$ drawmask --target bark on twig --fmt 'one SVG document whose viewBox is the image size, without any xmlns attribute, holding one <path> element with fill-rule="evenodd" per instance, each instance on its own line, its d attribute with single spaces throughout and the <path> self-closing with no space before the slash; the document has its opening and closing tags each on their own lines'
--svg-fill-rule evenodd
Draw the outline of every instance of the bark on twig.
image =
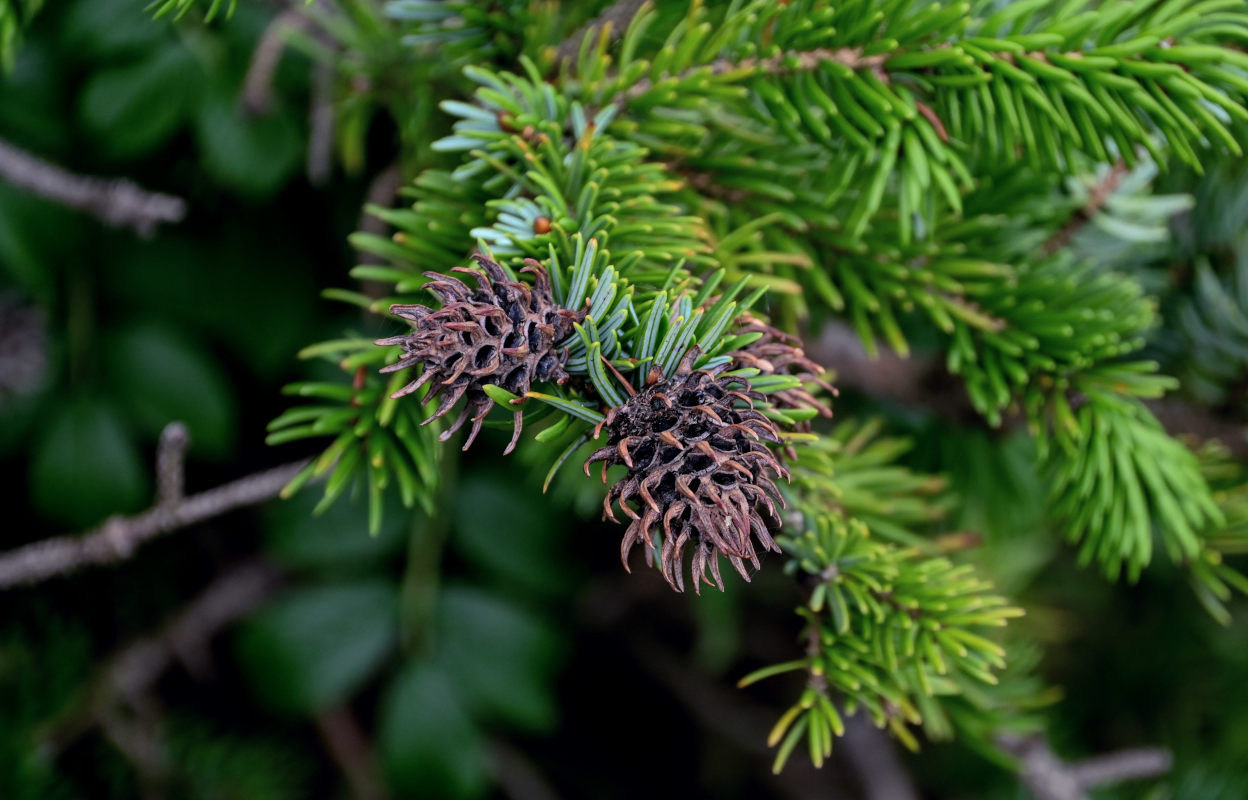
<svg viewBox="0 0 1248 800">
<path fill-rule="evenodd" d="M 25 306 L 12 294 L 0 294 L 0 409 L 7 398 L 27 396 L 35 392 L 43 383 L 48 367 L 48 340 L 42 313 L 39 309 Z"/>
<path fill-rule="evenodd" d="M 111 518 L 99 527 L 83 535 L 51 538 L 35 542 L 0 555 L 0 590 L 33 584 L 86 567 L 119 562 L 130 557 L 139 546 L 156 537 L 221 515 L 233 510 L 272 499 L 308 463 L 305 459 L 254 474 L 201 493 L 183 498 L 181 460 L 187 441 L 184 431 L 171 424 L 162 435 L 157 462 L 159 492 L 157 505 L 137 516 Z"/>
<path fill-rule="evenodd" d="M 175 196 L 147 191 L 128 180 L 80 176 L 41 159 L 5 141 L 0 140 L 0 177 L 17 187 L 70 208 L 90 214 L 109 226 L 130 229 L 142 237 L 151 236 L 160 224 L 180 222 L 185 216 L 187 208 L 184 200 Z"/>
<path fill-rule="evenodd" d="M 1142 747 L 1094 757 L 1073 764 L 1071 770 L 1081 786 L 1091 788 L 1111 785 L 1127 781 L 1156 777 L 1167 773 L 1173 764 L 1173 756 L 1168 749 Z"/>
<path fill-rule="evenodd" d="M 355 800 L 384 800 L 388 795 L 376 769 L 372 747 L 359 721 L 349 707 L 343 706 L 318 714 L 314 720 L 317 731 L 326 749 L 346 779 Z"/>
<path fill-rule="evenodd" d="M 189 432 L 185 425 L 175 421 L 164 428 L 159 438 L 156 462 L 157 494 L 157 506 L 164 508 L 172 508 L 182 501 L 184 494 L 184 457 L 190 441 Z"/>
<path fill-rule="evenodd" d="M 309 18 L 295 10 L 288 10 L 279 14 L 269 23 L 253 53 L 244 81 L 241 98 L 242 109 L 253 117 L 269 113 L 274 106 L 273 79 L 286 46 L 286 38 L 289 33 L 307 30 L 312 23 Z"/>
<path fill-rule="evenodd" d="M 575 58 L 586 35 L 593 31 L 597 31 L 609 25 L 612 34 L 616 37 L 622 34 L 633 18 L 644 4 L 644 0 L 618 0 L 604 9 L 600 14 L 577 29 L 561 42 L 556 51 L 557 60 Z"/>
<path fill-rule="evenodd" d="M 275 567 L 258 560 L 235 567 L 217 579 L 155 634 L 135 641 L 121 650 L 111 659 L 107 668 L 107 683 L 122 697 L 132 704 L 147 693 L 176 660 L 184 665 L 194 678 L 207 679 L 211 674 L 205 654 L 207 643 L 229 625 L 259 606 L 280 583 L 280 575 Z"/>
<path fill-rule="evenodd" d="M 872 724 L 862 712 L 847 719 L 845 734 L 838 743 L 847 762 L 857 778 L 864 800 L 919 800 L 919 795 L 898 755 L 895 742 L 883 731 Z"/>
<path fill-rule="evenodd" d="M 357 230 L 362 233 L 380 236 L 385 234 L 389 228 L 387 222 L 367 209 L 372 205 L 387 209 L 392 208 L 396 196 L 403 183 L 401 168 L 397 160 L 377 174 L 370 183 L 366 195 L 364 205 L 357 224 Z M 384 263 L 384 259 L 366 252 L 361 258 L 361 263 Z"/>
<path fill-rule="evenodd" d="M 809 342 L 806 349 L 813 359 L 835 371 L 837 386 L 858 390 L 874 397 L 928 410 L 943 418 L 960 422 L 969 422 L 980 419 L 957 376 L 950 375 L 941 361 L 919 357 L 904 358 L 889 350 L 882 351 L 874 359 L 866 353 L 856 333 L 846 325 L 834 322 L 825 326 L 819 335 Z M 1235 459 L 1248 460 L 1248 427 L 1240 421 L 1219 415 L 1216 411 L 1195 406 L 1176 399 L 1145 400 L 1146 405 L 1172 436 L 1189 435 L 1201 440 L 1219 442 Z"/>
<path fill-rule="evenodd" d="M 309 101 L 309 135 L 306 168 L 306 173 L 310 184 L 318 187 L 324 185 L 331 175 L 333 160 L 333 150 L 335 130 L 335 112 L 333 102 L 333 85 L 334 71 L 331 65 L 318 61 L 313 68 L 312 92 Z"/>
<path fill-rule="evenodd" d="M 1131 172 L 1123 160 L 1118 160 L 1105 175 L 1092 186 L 1087 202 L 1052 236 L 1043 244 L 1042 251 L 1046 254 L 1051 255 L 1067 245 L 1076 234 L 1102 210 L 1123 179 Z"/>
<path fill-rule="evenodd" d="M 494 776 L 503 794 L 513 800 L 559 800 L 559 796 L 533 763 L 526 755 L 503 740 L 496 740 L 493 745 Z"/>
<path fill-rule="evenodd" d="M 1086 791 L 1127 781 L 1155 777 L 1166 773 L 1172 765 L 1172 753 L 1162 748 L 1141 748 L 1125 750 L 1099 756 L 1072 764 L 1063 761 L 1053 752 L 1044 738 L 1039 736 L 1023 737 L 1004 735 L 997 738 L 998 745 L 1019 759 L 1020 779 L 1036 800 L 1087 800 Z"/>
<path fill-rule="evenodd" d="M 52 759 L 97 724 L 146 775 L 158 775 L 160 759 L 154 757 L 153 744 L 158 744 L 157 709 L 150 696 L 154 685 L 179 660 L 197 681 L 212 676 L 207 645 L 225 628 L 259 606 L 281 583 L 280 573 L 271 565 L 256 559 L 226 571 L 155 633 L 130 642 L 104 661 L 94 682 L 95 690 L 88 694 L 83 706 L 58 722 L 44 741 L 43 754 Z M 133 719 L 124 711 L 127 705 L 133 712 Z"/>
</svg>

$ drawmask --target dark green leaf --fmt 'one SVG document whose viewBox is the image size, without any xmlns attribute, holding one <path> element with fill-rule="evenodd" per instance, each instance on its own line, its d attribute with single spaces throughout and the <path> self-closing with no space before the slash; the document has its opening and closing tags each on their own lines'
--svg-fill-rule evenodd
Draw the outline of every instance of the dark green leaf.
<svg viewBox="0 0 1248 800">
<path fill-rule="evenodd" d="M 109 340 L 106 360 L 109 377 L 129 416 L 150 435 L 155 436 L 170 422 L 179 421 L 186 423 L 190 433 L 192 451 L 220 457 L 229 452 L 234 434 L 234 405 L 227 379 L 214 360 L 188 341 L 171 331 L 154 326 L 130 327 Z"/>
<path fill-rule="evenodd" d="M 379 741 L 380 752 L 391 784 L 402 796 L 455 799 L 479 797 L 488 787 L 484 743 L 480 732 L 471 721 L 450 677 L 438 666 L 416 661 L 409 664 L 393 682 L 382 701 Z"/>
<path fill-rule="evenodd" d="M 456 548 L 474 565 L 506 581 L 515 583 L 530 591 L 543 592 L 556 587 L 562 582 L 564 572 L 555 543 L 560 540 L 565 529 L 561 519 L 549 515 L 544 508 L 541 496 L 493 473 L 474 472 L 465 476 L 455 499 L 456 532 L 453 541 Z M 500 525 L 500 509 L 505 521 Z"/>
<path fill-rule="evenodd" d="M 467 588 L 448 588 L 439 600 L 438 658 L 445 664 L 461 695 L 472 711 L 488 718 L 499 719 L 526 730 L 548 730 L 556 721 L 553 670 L 559 658 L 560 641 L 548 623 L 514 603 L 480 590 Z"/>
<path fill-rule="evenodd" d="M 382 663 L 394 644 L 396 630 L 397 592 L 392 585 L 377 580 L 292 590 L 261 610 L 244 624 L 237 638 L 237 653 L 257 693 L 272 707 L 292 713 L 312 713 L 330 708 L 351 697 Z"/>
<path fill-rule="evenodd" d="M 298 126 L 288 114 L 276 113 L 250 118 L 241 113 L 235 94 L 235 87 L 218 87 L 200 108 L 195 119 L 197 141 L 203 158 L 202 165 L 217 181 L 244 194 L 260 196 L 269 195 L 278 190 L 299 166 L 303 151 L 302 137 Z"/>
<path fill-rule="evenodd" d="M 83 123 L 109 155 L 120 157 L 133 156 L 160 144 L 176 131 L 198 93 L 202 82 L 202 74 L 189 49 L 171 44 L 143 60 L 132 65 L 99 71 L 90 77 L 80 97 L 79 110 Z"/>
<path fill-rule="evenodd" d="M 54 416 L 35 447 L 31 471 L 31 489 L 35 505 L 48 516 L 79 526 L 96 522 L 111 513 L 137 511 L 147 500 L 147 479 L 144 464 L 118 415 L 98 401 L 92 403 L 82 402 L 65 407 Z"/>
<path fill-rule="evenodd" d="M 313 515 L 312 510 L 318 500 L 315 491 L 297 495 L 289 501 L 270 504 L 266 509 L 268 550 L 283 564 L 292 568 L 311 569 L 323 573 L 338 573 L 372 567 L 394 555 L 403 547 L 409 517 L 393 502 L 383 515 L 382 530 L 375 536 L 370 536 L 367 529 L 365 502 L 348 499 L 331 506 L 322 514 Z"/>
</svg>

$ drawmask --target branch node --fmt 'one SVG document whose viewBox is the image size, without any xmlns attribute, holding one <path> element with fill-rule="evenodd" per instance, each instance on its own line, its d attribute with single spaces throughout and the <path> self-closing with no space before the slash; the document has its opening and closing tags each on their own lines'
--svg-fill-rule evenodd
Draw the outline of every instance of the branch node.
<svg viewBox="0 0 1248 800">
<path fill-rule="evenodd" d="M 158 444 L 156 464 L 157 480 L 157 507 L 168 509 L 176 506 L 184 498 L 184 458 L 190 442 L 190 436 L 187 427 L 182 422 L 172 422 L 163 429 Z"/>
</svg>

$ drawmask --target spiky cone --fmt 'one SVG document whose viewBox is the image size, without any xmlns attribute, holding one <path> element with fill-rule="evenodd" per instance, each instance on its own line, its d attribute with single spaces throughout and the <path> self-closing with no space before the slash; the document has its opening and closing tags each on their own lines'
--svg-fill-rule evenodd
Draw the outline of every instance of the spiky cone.
<svg viewBox="0 0 1248 800">
<path fill-rule="evenodd" d="M 394 304 L 389 312 L 408 321 L 413 330 L 405 334 L 376 340 L 377 345 L 403 347 L 400 360 L 381 369 L 384 374 L 418 366 L 422 368 L 420 375 L 391 396 L 397 398 L 408 395 L 429 383 L 432 387 L 425 401 L 441 398 L 437 409 L 421 424 L 427 424 L 444 415 L 462 399 L 466 402 L 457 418 L 439 437 L 445 442 L 471 417 L 472 428 L 462 449 L 468 450 L 478 434 L 485 418 L 495 404 L 483 388 L 492 383 L 522 397 L 536 381 L 566 382 L 567 350 L 556 345 L 571 332 L 576 315 L 559 308 L 553 298 L 548 274 L 538 262 L 528 258 L 522 271 L 535 275 L 534 286 L 511 280 L 498 264 L 481 255 L 473 255 L 479 268 L 456 267 L 452 271 L 472 275 L 479 287 L 475 290 L 451 275 L 429 272 L 430 282 L 423 287 L 442 301 L 439 310 L 418 304 Z M 513 411 L 514 432 L 504 454 L 512 452 L 522 431 L 522 411 Z"/>
<path fill-rule="evenodd" d="M 779 409 L 811 408 L 826 418 L 832 417 L 832 410 L 828 402 L 817 397 L 804 387 L 813 384 L 823 389 L 831 398 L 837 395 L 837 389 L 825 380 L 826 369 L 805 355 L 799 339 L 773 327 L 747 312 L 738 319 L 743 324 L 737 334 L 760 333 L 760 337 L 750 344 L 731 353 L 731 369 L 757 368 L 761 375 L 789 375 L 799 379 L 804 386 L 778 391 L 769 395 L 770 402 Z M 800 426 L 802 430 L 809 430 L 809 421 Z"/>
<path fill-rule="evenodd" d="M 721 377 L 725 365 L 709 370 L 692 370 L 698 351 L 694 348 L 669 380 L 652 371 L 647 387 L 607 413 L 603 426 L 608 432 L 607 445 L 591 454 L 584 467 L 587 475 L 592 464 L 601 462 L 604 483 L 610 465 L 625 464 L 628 472 L 610 488 L 604 501 L 605 516 L 617 522 L 612 506 L 617 505 L 631 520 L 621 544 L 621 559 L 627 571 L 629 554 L 639 541 L 645 546 L 647 561 L 653 564 L 657 555 L 664 579 L 677 591 L 684 591 L 683 555 L 686 547 L 692 546 L 691 577 L 698 593 L 703 583 L 723 589 L 718 557 L 725 556 L 747 582 L 750 578 L 745 563 L 760 569 L 758 550 L 780 552 L 771 532 L 781 526 L 776 504 L 784 502 L 773 479 L 790 475 L 766 443 L 782 442 L 774 423 L 753 407 L 763 397 L 741 379 Z M 662 532 L 662 544 L 656 553 L 655 534 Z"/>
</svg>

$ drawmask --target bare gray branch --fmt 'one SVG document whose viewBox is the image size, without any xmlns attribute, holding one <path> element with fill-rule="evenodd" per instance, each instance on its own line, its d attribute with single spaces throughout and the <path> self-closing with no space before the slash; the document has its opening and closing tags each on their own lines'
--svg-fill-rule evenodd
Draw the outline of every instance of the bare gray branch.
<svg viewBox="0 0 1248 800">
<path fill-rule="evenodd" d="M 129 558 L 139 546 L 159 536 L 221 515 L 233 510 L 272 499 L 308 462 L 299 461 L 254 474 L 167 505 L 158 505 L 143 513 L 132 517 L 113 517 L 97 528 L 83 535 L 59 537 L 39 541 L 0 555 L 0 590 L 33 584 L 86 567 L 115 563 Z"/>
<path fill-rule="evenodd" d="M 1162 748 L 1136 748 L 1103 755 L 1072 764 L 1065 762 L 1056 755 L 1042 736 L 1021 737 L 1001 734 L 997 740 L 998 745 L 1019 759 L 1020 779 L 1036 800 L 1087 800 L 1086 791 L 1127 781 L 1155 777 L 1168 771 L 1172 764 L 1172 757 L 1169 751 Z"/>
<path fill-rule="evenodd" d="M 109 226 L 129 229 L 144 237 L 152 235 L 160 224 L 180 222 L 185 216 L 187 208 L 184 200 L 175 196 L 147 191 L 128 180 L 79 176 L 41 159 L 5 141 L 0 140 L 0 177 L 18 187 L 60 204 L 92 215 Z"/>
</svg>

